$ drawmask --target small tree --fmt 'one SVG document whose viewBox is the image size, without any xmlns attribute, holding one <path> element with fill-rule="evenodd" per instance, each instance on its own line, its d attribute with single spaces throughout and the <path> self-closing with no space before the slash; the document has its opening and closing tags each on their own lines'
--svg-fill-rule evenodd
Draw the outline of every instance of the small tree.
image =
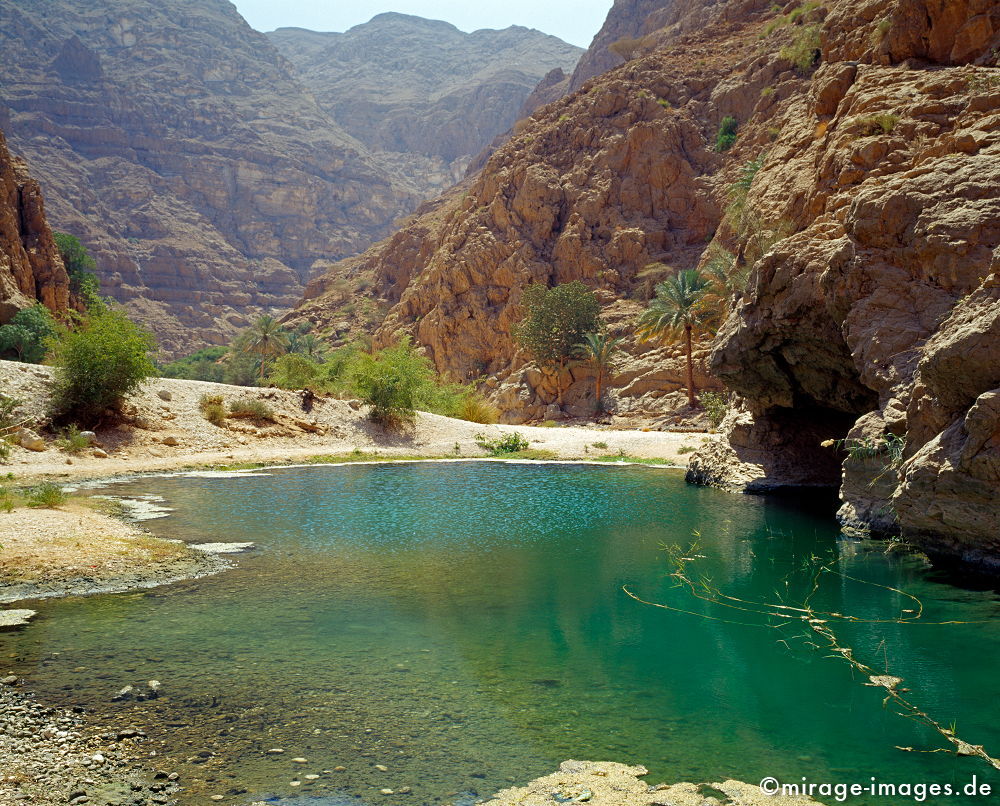
<svg viewBox="0 0 1000 806">
<path fill-rule="evenodd" d="M 288 345 L 288 334 L 274 318 L 268 315 L 262 315 L 249 329 L 244 346 L 244 351 L 256 354 L 260 359 L 260 381 L 264 379 L 267 359 L 276 357 L 286 352 Z"/>
<path fill-rule="evenodd" d="M 719 316 L 718 306 L 709 304 L 711 281 L 694 268 L 682 272 L 656 286 L 656 295 L 638 321 L 640 333 L 646 338 L 661 337 L 684 340 L 687 369 L 687 390 L 689 406 L 694 407 L 697 402 L 693 368 L 693 336 L 697 333 L 714 332 Z"/>
<path fill-rule="evenodd" d="M 47 343 L 56 333 L 56 323 L 47 309 L 40 304 L 20 310 L 7 325 L 0 326 L 0 356 L 6 353 L 16 353 L 18 360 L 30 363 L 40 363 L 44 358 L 48 349 Z"/>
<path fill-rule="evenodd" d="M 303 355 L 295 353 L 288 353 L 277 358 L 272 371 L 268 377 L 268 381 L 275 386 L 286 389 L 299 389 L 312 388 L 316 386 L 320 375 L 320 365 Z"/>
<path fill-rule="evenodd" d="M 512 334 L 518 345 L 528 352 L 541 369 L 555 374 L 558 402 L 562 403 L 562 380 L 565 369 L 587 334 L 600 330 L 600 306 L 593 292 L 579 280 L 551 288 L 541 285 L 532 285 L 525 289 L 522 299 L 525 317 L 513 327 Z"/>
<path fill-rule="evenodd" d="M 585 334 L 584 340 L 578 345 L 578 351 L 596 372 L 595 387 L 596 402 L 595 407 L 597 412 L 603 412 L 602 388 L 605 374 L 613 367 L 615 354 L 620 348 L 621 339 L 616 337 L 610 337 L 604 329 Z"/>
<path fill-rule="evenodd" d="M 99 281 L 96 275 L 96 263 L 76 237 L 66 233 L 54 232 L 53 237 L 62 258 L 70 280 L 70 286 L 71 292 L 79 297 L 89 309 L 94 302 L 99 302 Z"/>
<path fill-rule="evenodd" d="M 54 418 L 60 420 L 88 421 L 99 417 L 104 410 L 118 405 L 124 397 L 133 392 L 154 372 L 154 365 L 149 354 L 155 349 L 155 341 L 151 333 L 133 322 L 120 309 L 102 308 L 88 314 L 74 330 L 64 329 L 52 346 L 56 372 L 51 407 Z"/>
</svg>

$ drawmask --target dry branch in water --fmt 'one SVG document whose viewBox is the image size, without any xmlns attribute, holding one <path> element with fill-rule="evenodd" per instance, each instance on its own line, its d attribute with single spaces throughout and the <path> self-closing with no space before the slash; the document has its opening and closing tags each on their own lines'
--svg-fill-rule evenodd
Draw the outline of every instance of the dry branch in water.
<svg viewBox="0 0 1000 806">
<path fill-rule="evenodd" d="M 821 643 L 805 640 L 809 645 L 845 662 L 862 675 L 866 685 L 886 689 L 883 706 L 893 703 L 904 716 L 922 722 L 937 732 L 951 747 L 923 751 L 908 747 L 896 747 L 906 752 L 946 752 L 961 756 L 976 756 L 1000 771 L 1000 760 L 988 754 L 983 746 L 964 741 L 951 729 L 944 726 L 904 696 L 910 690 L 901 687 L 902 678 L 878 671 L 858 658 L 852 648 L 841 643 L 830 624 L 838 622 L 865 624 L 895 623 L 928 626 L 981 623 L 961 620 L 932 622 L 922 620 L 923 604 L 916 596 L 897 588 L 853 577 L 813 558 L 816 564 L 809 592 L 800 606 L 778 602 L 754 601 L 728 595 L 712 585 L 709 578 L 701 577 L 696 581 L 687 574 L 687 566 L 702 558 L 695 543 L 684 552 L 676 545 L 665 548 L 674 570 L 669 574 L 696 599 L 743 613 L 764 617 L 764 621 L 730 619 L 642 599 L 623 585 L 623 590 L 630 597 L 640 603 L 684 614 L 735 625 L 771 629 L 780 629 L 798 625 L 806 628 L 803 637 L 815 636 Z M 881 619 L 862 618 L 848 614 L 815 610 L 810 603 L 820 589 L 822 581 L 828 575 L 883 589 L 909 599 L 914 607 L 901 610 L 900 616 Z"/>
</svg>

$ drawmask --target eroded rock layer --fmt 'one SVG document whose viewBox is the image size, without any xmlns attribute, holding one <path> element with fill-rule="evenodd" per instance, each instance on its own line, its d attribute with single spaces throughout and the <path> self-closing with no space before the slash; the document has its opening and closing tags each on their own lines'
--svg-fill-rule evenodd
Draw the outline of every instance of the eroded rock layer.
<svg viewBox="0 0 1000 806">
<path fill-rule="evenodd" d="M 65 312 L 69 305 L 69 282 L 62 260 L 59 255 L 46 219 L 42 194 L 38 183 L 29 176 L 26 164 L 9 153 L 4 135 L 0 131 L 0 325 L 5 323 L 20 310 L 40 302 L 55 314 Z"/>
<path fill-rule="evenodd" d="M 134 315 L 152 325 L 168 354 L 226 339 L 258 311 L 285 308 L 296 300 L 315 259 L 351 255 L 388 231 L 391 221 L 414 206 L 416 195 L 403 177 L 392 176 L 321 110 L 265 36 L 252 30 L 226 0 L 168 0 L 156 4 L 134 0 L 0 0 L 0 122 L 15 149 L 29 160 L 45 188 L 52 225 L 80 237 L 97 259 L 104 291 L 125 302 Z"/>
</svg>

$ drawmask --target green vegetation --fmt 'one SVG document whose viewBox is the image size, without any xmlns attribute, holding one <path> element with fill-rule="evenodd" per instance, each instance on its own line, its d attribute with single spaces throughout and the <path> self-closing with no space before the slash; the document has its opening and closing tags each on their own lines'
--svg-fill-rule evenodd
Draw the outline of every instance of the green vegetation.
<svg viewBox="0 0 1000 806">
<path fill-rule="evenodd" d="M 390 426 L 396 426 L 403 422 L 412 420 L 422 393 L 429 393 L 433 386 L 434 372 L 429 360 L 415 352 L 407 339 L 374 355 L 363 353 L 358 355 L 351 368 L 352 386 L 369 408 L 369 416 L 373 421 Z"/>
<path fill-rule="evenodd" d="M 225 367 L 223 361 L 228 352 L 227 348 L 222 346 L 212 346 L 198 351 L 188 356 L 166 364 L 160 370 L 161 377 L 218 382 L 224 382 Z"/>
<path fill-rule="evenodd" d="M 812 1 L 803 4 L 793 9 L 786 14 L 778 17 L 769 23 L 764 32 L 764 36 L 767 36 L 780 28 L 795 24 L 801 24 L 801 22 L 806 15 L 821 7 L 821 3 Z M 775 6 L 773 10 L 780 11 L 780 6 Z"/>
<path fill-rule="evenodd" d="M 821 34 L 822 26 L 814 24 L 802 28 L 796 35 L 792 42 L 781 49 L 780 56 L 790 61 L 797 70 L 804 75 L 809 74 L 818 64 L 821 58 Z"/>
<path fill-rule="evenodd" d="M 603 441 L 602 441 L 592 443 L 592 447 L 597 449 L 604 450 L 608 449 L 608 443 Z"/>
<path fill-rule="evenodd" d="M 682 455 L 694 452 L 695 447 L 691 445 L 683 445 L 677 449 L 677 455 Z"/>
<path fill-rule="evenodd" d="M 865 463 L 877 458 L 884 457 L 890 467 L 898 467 L 902 461 L 905 444 L 905 437 L 889 432 L 878 438 L 867 437 L 859 439 L 846 439 L 829 441 L 823 445 L 834 446 L 846 452 L 849 461 Z"/>
<path fill-rule="evenodd" d="M 56 444 L 59 449 L 67 453 L 73 454 L 77 454 L 88 448 L 90 444 L 89 438 L 81 433 L 80 429 L 75 425 L 71 425 L 64 430 L 56 440 Z"/>
<path fill-rule="evenodd" d="M 901 118 L 898 114 L 893 114 L 886 113 L 862 118 L 859 123 L 865 136 L 875 136 L 881 134 L 887 135 L 892 133 Z"/>
<path fill-rule="evenodd" d="M 61 486 L 50 482 L 47 482 L 31 488 L 27 491 L 26 500 L 27 506 L 35 508 L 56 508 L 66 502 L 67 497 Z"/>
<path fill-rule="evenodd" d="M 529 441 L 517 432 L 510 432 L 494 438 L 491 438 L 483 434 L 476 434 L 474 438 L 477 444 L 492 456 L 509 456 L 529 449 Z"/>
<path fill-rule="evenodd" d="M 268 359 L 273 359 L 287 351 L 289 344 L 289 337 L 287 333 L 273 317 L 264 314 L 254 323 L 246 334 L 242 345 L 242 351 L 256 355 L 260 361 L 260 378 L 263 382 Z"/>
<path fill-rule="evenodd" d="M 18 400 L 0 394 L 0 462 L 4 461 L 10 457 L 11 447 L 8 441 L 20 423 L 20 418 L 17 411 L 20 404 Z"/>
<path fill-rule="evenodd" d="M 278 357 L 268 378 L 268 382 L 275 386 L 286 389 L 299 389 L 314 388 L 318 386 L 322 376 L 322 368 L 319 363 L 306 355 L 289 352 Z"/>
<path fill-rule="evenodd" d="M 228 416 L 234 418 L 250 419 L 261 422 L 274 421 L 275 417 L 273 410 L 268 404 L 261 400 L 248 397 L 244 397 L 233 401 L 229 405 L 228 412 Z"/>
<path fill-rule="evenodd" d="M 205 394 L 199 399 L 199 409 L 206 420 L 217 426 L 222 426 L 227 416 L 227 412 L 224 402 L 223 396 L 218 394 L 212 395 Z"/>
<path fill-rule="evenodd" d="M 497 407 L 487 401 L 474 392 L 470 392 L 463 397 L 458 415 L 460 419 L 481 424 L 490 424 L 495 423 L 499 420 L 500 412 Z"/>
<path fill-rule="evenodd" d="M 638 322 L 640 334 L 647 338 L 655 337 L 676 340 L 683 338 L 686 358 L 688 403 L 693 409 L 697 404 L 693 367 L 693 337 L 697 334 L 714 332 L 719 316 L 718 306 L 711 304 L 710 291 L 711 281 L 695 268 L 682 272 L 657 286 L 656 295 L 647 308 L 640 316 Z"/>
<path fill-rule="evenodd" d="M 0 512 L 9 513 L 13 511 L 15 507 L 15 501 L 13 495 L 9 489 L 5 487 L 0 487 Z"/>
<path fill-rule="evenodd" d="M 59 252 L 63 260 L 70 282 L 70 291 L 82 301 L 85 307 L 89 308 L 96 304 L 101 304 L 99 293 L 99 282 L 95 273 L 97 268 L 96 263 L 76 237 L 66 233 L 54 232 L 53 237 Z"/>
<path fill-rule="evenodd" d="M 601 462 L 626 463 L 665 466 L 676 466 L 675 462 L 669 459 L 659 458 L 647 458 L 621 452 L 614 455 L 603 455 L 592 458 L 592 461 Z"/>
<path fill-rule="evenodd" d="M 525 312 L 524 318 L 514 326 L 512 334 L 518 345 L 527 352 L 541 369 L 555 376 L 558 403 L 562 403 L 563 377 L 567 365 L 577 353 L 579 345 L 589 333 L 595 333 L 601 329 L 600 306 L 593 292 L 579 280 L 549 288 L 543 285 L 532 285 L 525 289 L 522 298 L 522 306 Z"/>
<path fill-rule="evenodd" d="M 51 414 L 55 420 L 80 422 L 98 418 L 107 410 L 117 407 L 125 396 L 135 391 L 155 370 L 150 355 L 156 344 L 150 333 L 128 319 L 122 311 L 102 306 L 92 307 L 75 329 L 61 328 L 58 340 L 53 343 L 52 357 L 56 371 L 51 404 Z"/>
<path fill-rule="evenodd" d="M 18 311 L 6 325 L 0 326 L 0 357 L 16 357 L 16 360 L 29 363 L 41 363 L 48 350 L 48 342 L 56 335 L 56 323 L 47 309 L 39 304 Z"/>
<path fill-rule="evenodd" d="M 737 139 L 738 121 L 733 116 L 725 116 L 722 121 L 717 132 L 715 150 L 720 153 L 728 151 L 735 143 Z"/>
<path fill-rule="evenodd" d="M 728 404 L 726 398 L 723 394 L 709 390 L 703 392 L 700 396 L 700 401 L 705 412 L 713 429 L 718 427 L 724 418 L 728 410 Z"/>
<path fill-rule="evenodd" d="M 603 411 L 602 387 L 605 375 L 614 367 L 615 359 L 615 353 L 620 350 L 621 338 L 610 337 L 604 329 L 595 332 L 585 334 L 584 339 L 578 346 L 578 352 L 595 372 L 595 409 L 598 413 Z"/>
</svg>

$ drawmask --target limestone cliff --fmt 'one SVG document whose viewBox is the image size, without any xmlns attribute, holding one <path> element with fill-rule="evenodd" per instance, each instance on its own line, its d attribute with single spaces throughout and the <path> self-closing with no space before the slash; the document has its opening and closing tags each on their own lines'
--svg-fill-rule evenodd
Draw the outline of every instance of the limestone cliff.
<svg viewBox="0 0 1000 806">
<path fill-rule="evenodd" d="M 4 135 L 0 130 L 0 324 L 4 324 L 19 310 L 40 302 L 56 314 L 65 312 L 69 305 L 69 281 L 46 220 L 42 194 L 38 183 L 29 176 L 24 162 L 13 157 L 8 150 Z"/>
<path fill-rule="evenodd" d="M 464 33 L 449 23 L 396 13 L 384 13 L 343 33 L 325 33 L 285 27 L 266 36 L 292 64 L 303 84 L 313 93 L 322 108 L 350 134 L 368 147 L 379 162 L 406 173 L 420 193 L 429 198 L 452 186 L 464 173 L 469 159 L 514 123 L 526 98 L 544 75 L 572 70 L 583 50 L 538 31 L 520 27 Z"/>
<path fill-rule="evenodd" d="M 999 562 L 1000 551 L 1000 355 L 1000 70 L 995 69 L 1000 35 L 1000 5 L 983 0 L 876 0 L 831 4 L 821 26 L 821 65 L 801 92 L 790 92 L 779 83 L 767 104 L 758 104 L 740 149 L 745 156 L 768 149 L 749 196 L 765 219 L 792 221 L 794 232 L 755 264 L 748 289 L 716 341 L 710 367 L 743 401 L 727 422 L 728 441 L 704 450 L 692 461 L 691 479 L 744 489 L 841 484 L 842 522 L 861 531 L 900 532 L 938 558 Z M 770 126 L 775 142 L 766 143 L 764 126 Z"/>
<path fill-rule="evenodd" d="M 800 485 L 841 486 L 844 522 L 873 532 L 900 530 L 938 556 L 1000 558 L 1000 541 L 992 527 L 1000 518 L 1000 367 L 998 276 L 1000 262 L 1000 93 L 1000 6 L 988 0 L 836 0 L 775 8 L 766 1 L 673 2 L 651 11 L 637 1 L 632 8 L 650 29 L 632 59 L 536 112 L 473 178 L 416 214 L 395 236 L 313 281 L 297 314 L 343 334 L 362 324 L 346 295 L 356 282 L 369 290 L 377 343 L 410 332 L 442 371 L 462 380 L 487 375 L 486 389 L 511 420 L 542 417 L 555 396 L 548 382 L 517 352 L 508 335 L 525 285 L 582 279 L 598 292 L 614 330 L 626 335 L 649 290 L 645 266 L 658 261 L 672 271 L 705 264 L 713 250 L 725 249 L 750 270 L 748 285 L 737 291 L 706 368 L 739 396 L 727 423 L 727 438 L 698 453 L 689 478 L 745 490 Z M 678 366 L 629 335 L 624 375 L 611 379 L 618 411 L 668 412 L 677 404 Z M 589 409 L 592 380 L 579 368 L 567 397 L 571 414 Z M 739 121 L 737 144 L 723 155 L 713 148 L 720 121 L 727 115 Z M 734 188 L 744 188 L 736 213 Z"/>
<path fill-rule="evenodd" d="M 315 259 L 351 255 L 388 231 L 392 221 L 415 204 L 417 195 L 404 177 L 389 175 L 357 140 L 337 126 L 318 105 L 264 35 L 253 31 L 226 0 L 109 0 L 97 4 L 83 0 L 0 0 L 0 108 L 11 145 L 29 160 L 45 188 L 52 224 L 81 238 L 97 259 L 104 291 L 125 302 L 132 313 L 152 325 L 168 353 L 225 340 L 258 311 L 287 307 L 296 299 Z"/>
</svg>

